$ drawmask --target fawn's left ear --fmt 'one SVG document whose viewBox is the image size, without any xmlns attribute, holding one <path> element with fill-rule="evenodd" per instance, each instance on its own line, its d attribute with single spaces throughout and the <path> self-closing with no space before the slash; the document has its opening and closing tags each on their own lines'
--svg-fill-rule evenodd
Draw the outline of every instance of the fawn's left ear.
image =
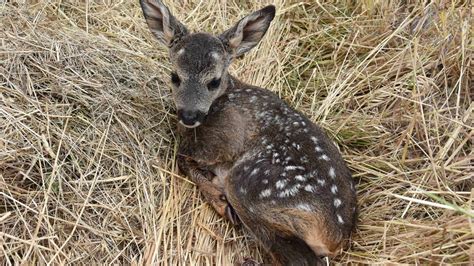
<svg viewBox="0 0 474 266">
<path fill-rule="evenodd" d="M 181 23 L 172 15 L 167 7 L 163 4 L 161 0 L 140 0 L 140 4 L 145 18 L 149 28 L 158 40 L 169 47 L 171 47 L 175 41 L 179 39 L 188 34 L 188 31 L 185 26 Z"/>
<path fill-rule="evenodd" d="M 224 42 L 227 45 L 231 48 L 235 57 L 239 57 L 257 45 L 268 29 L 271 22 L 275 16 L 275 6 L 269 5 L 241 19 L 238 23 L 228 30 L 223 33 L 219 36 Z"/>
</svg>

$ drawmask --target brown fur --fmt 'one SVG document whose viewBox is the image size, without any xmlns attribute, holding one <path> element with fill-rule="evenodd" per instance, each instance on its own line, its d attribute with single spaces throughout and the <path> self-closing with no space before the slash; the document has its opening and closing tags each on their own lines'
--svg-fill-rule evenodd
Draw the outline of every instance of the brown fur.
<svg viewBox="0 0 474 266">
<path fill-rule="evenodd" d="M 351 175 L 338 150 L 322 130 L 303 115 L 294 110 L 275 95 L 267 90 L 243 83 L 228 73 L 227 68 L 232 60 L 254 47 L 266 32 L 275 14 L 275 8 L 270 6 L 257 11 L 242 19 L 232 28 L 216 37 L 205 33 L 189 34 L 185 26 L 180 23 L 159 0 L 140 0 L 149 27 L 159 40 L 169 46 L 174 72 L 173 76 L 174 96 L 180 123 L 178 128 L 181 138 L 178 157 L 178 166 L 199 188 L 207 202 L 221 215 L 234 223 L 241 222 L 262 244 L 271 255 L 275 264 L 284 265 L 322 265 L 322 257 L 335 255 L 340 249 L 343 242 L 349 238 L 354 227 L 357 210 L 354 184 Z"/>
</svg>

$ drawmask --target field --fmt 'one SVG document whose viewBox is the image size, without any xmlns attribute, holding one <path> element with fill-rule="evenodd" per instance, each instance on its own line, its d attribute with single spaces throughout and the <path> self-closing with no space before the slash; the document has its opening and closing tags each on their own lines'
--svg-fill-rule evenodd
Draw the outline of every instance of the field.
<svg viewBox="0 0 474 266">
<path fill-rule="evenodd" d="M 61 264 L 66 263 L 101 264 L 230 265 L 247 257 L 268 263 L 268 256 L 244 230 L 232 227 L 203 202 L 195 186 L 177 171 L 175 161 L 178 139 L 175 134 L 176 116 L 170 92 L 168 51 L 157 42 L 147 28 L 137 1 L 14 1 L 0 1 L 0 264 Z M 292 1 L 276 0 L 277 15 L 262 43 L 232 66 L 231 72 L 246 82 L 268 88 L 323 127 L 338 145 L 358 184 L 359 224 L 350 246 L 329 263 L 351 263 L 468 264 L 474 260 L 474 189 L 473 116 L 474 76 L 473 7 L 471 1 L 378 1 Z M 165 1 L 176 16 L 194 31 L 222 32 L 243 16 L 271 1 Z"/>
</svg>

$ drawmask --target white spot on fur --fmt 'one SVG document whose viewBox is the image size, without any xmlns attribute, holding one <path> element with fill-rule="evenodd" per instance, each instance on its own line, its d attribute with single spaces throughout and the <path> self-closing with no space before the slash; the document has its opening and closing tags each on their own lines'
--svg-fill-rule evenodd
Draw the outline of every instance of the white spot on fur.
<svg viewBox="0 0 474 266">
<path fill-rule="evenodd" d="M 334 198 L 334 205 L 336 208 L 340 206 L 342 203 L 340 199 L 336 198 L 335 200 Z"/>
<path fill-rule="evenodd" d="M 326 185 L 325 184 L 325 180 L 323 179 L 317 179 L 318 184 L 322 186 Z"/>
<path fill-rule="evenodd" d="M 266 175 L 269 175 L 270 174 L 270 170 L 268 169 L 264 171 L 265 176 Z"/>
<path fill-rule="evenodd" d="M 338 213 L 337 217 L 338 221 L 340 224 L 344 224 L 344 221 L 340 215 Z"/>
<path fill-rule="evenodd" d="M 283 189 L 286 185 L 288 182 L 288 180 L 286 179 L 281 179 L 283 180 L 278 180 L 275 184 L 276 188 L 279 189 Z"/>
<path fill-rule="evenodd" d="M 315 148 L 316 152 L 322 152 L 323 150 L 320 146 L 316 146 Z"/>
<path fill-rule="evenodd" d="M 177 52 L 177 55 L 180 56 L 185 52 L 185 49 L 183 48 L 181 49 Z"/>
<path fill-rule="evenodd" d="M 262 190 L 259 196 L 259 198 L 262 198 L 260 199 L 268 197 L 271 195 L 271 191 L 272 191 L 269 187 L 269 189 Z"/>
<path fill-rule="evenodd" d="M 279 194 L 279 197 L 283 198 L 284 197 L 293 196 L 297 194 L 299 190 L 299 189 L 301 186 L 300 184 L 296 184 L 296 185 L 289 189 L 287 189 L 283 191 Z"/>
<path fill-rule="evenodd" d="M 268 180 L 267 179 L 263 179 L 262 182 L 264 184 L 268 184 Z"/>
<path fill-rule="evenodd" d="M 331 166 L 328 172 L 328 173 L 331 178 L 335 178 L 336 176 L 335 171 L 336 170 L 332 167 Z"/>
<path fill-rule="evenodd" d="M 247 195 L 247 190 L 245 188 L 241 187 L 240 186 L 239 192 L 240 190 L 240 193 L 245 195 L 246 193 Z"/>
<path fill-rule="evenodd" d="M 338 192 L 338 189 L 336 185 L 332 185 L 331 187 L 331 191 L 334 195 L 335 194 Z"/>
<path fill-rule="evenodd" d="M 301 210 L 310 212 L 314 210 L 312 208 L 309 204 L 301 203 L 303 204 L 299 204 L 295 207 Z"/>
<path fill-rule="evenodd" d="M 219 55 L 217 52 L 211 52 L 210 54 L 213 59 L 218 60 L 220 56 Z"/>
<path fill-rule="evenodd" d="M 316 144 L 318 142 L 318 138 L 317 138 L 313 136 L 312 135 L 311 140 Z"/>
<path fill-rule="evenodd" d="M 287 166 L 283 169 L 287 171 L 292 170 L 299 170 L 297 169 L 301 170 L 305 170 L 305 168 L 301 166 Z"/>
<path fill-rule="evenodd" d="M 296 179 L 299 181 L 303 182 L 307 180 L 306 179 L 304 176 L 300 175 L 296 175 L 295 178 Z"/>
<path fill-rule="evenodd" d="M 305 174 L 306 178 L 307 177 L 313 178 L 311 177 L 316 177 L 318 174 L 317 170 L 314 170 L 310 172 Z"/>
<path fill-rule="evenodd" d="M 305 190 L 309 192 L 313 192 L 312 193 L 316 192 L 316 188 L 313 186 L 308 184 L 308 185 L 305 186 L 304 189 Z"/>
<path fill-rule="evenodd" d="M 331 160 L 330 159 L 327 155 L 324 154 L 320 156 L 319 159 L 327 161 Z"/>
<path fill-rule="evenodd" d="M 257 99 L 257 97 L 256 96 L 252 96 L 250 99 L 250 103 L 254 103 Z"/>
<path fill-rule="evenodd" d="M 254 168 L 256 169 L 253 169 L 250 175 L 252 176 L 256 175 L 259 171 L 259 168 Z"/>
<path fill-rule="evenodd" d="M 300 184 L 296 184 L 290 189 L 296 191 L 294 193 L 295 195 L 297 191 L 298 193 L 298 190 L 303 186 Z"/>
<path fill-rule="evenodd" d="M 292 146 L 298 150 L 300 150 L 300 148 L 301 148 L 299 144 L 293 143 L 292 142 Z"/>
</svg>

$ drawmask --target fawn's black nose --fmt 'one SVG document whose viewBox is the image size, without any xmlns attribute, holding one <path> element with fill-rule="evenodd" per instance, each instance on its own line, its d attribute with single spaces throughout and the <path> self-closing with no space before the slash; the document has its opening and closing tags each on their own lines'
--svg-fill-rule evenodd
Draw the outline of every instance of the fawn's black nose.
<svg viewBox="0 0 474 266">
<path fill-rule="evenodd" d="M 205 113 L 198 111 L 182 110 L 178 110 L 178 118 L 181 123 L 186 127 L 192 128 L 195 127 L 199 126 L 202 122 L 205 116 Z"/>
</svg>

